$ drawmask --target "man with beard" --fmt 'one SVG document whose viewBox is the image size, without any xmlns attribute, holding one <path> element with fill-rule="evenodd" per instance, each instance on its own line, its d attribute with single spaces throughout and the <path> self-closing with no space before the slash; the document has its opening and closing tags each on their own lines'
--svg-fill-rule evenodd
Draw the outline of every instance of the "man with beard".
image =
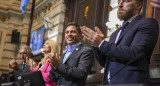
<svg viewBox="0 0 160 86">
<path fill-rule="evenodd" d="M 94 55 L 93 50 L 91 48 L 85 47 L 81 44 L 81 39 L 82 35 L 81 30 L 78 24 L 72 22 L 68 24 L 67 25 L 65 31 L 65 39 L 66 43 L 65 52 L 60 58 L 60 60 L 59 62 L 59 58 L 53 57 L 55 58 L 51 58 L 51 64 L 52 68 L 50 72 L 49 78 L 53 80 L 57 80 L 57 86 L 85 86 L 86 82 L 86 79 L 88 74 L 91 70 L 92 64 L 93 66 L 93 61 Z"/>
<path fill-rule="evenodd" d="M 142 4 L 143 0 L 118 0 L 118 17 L 119 19 L 124 21 L 122 27 L 114 32 L 111 36 L 109 41 L 104 40 L 104 36 L 97 26 L 96 28 L 95 26 L 95 31 L 93 31 L 87 27 L 85 26 L 81 27 L 82 34 L 93 46 L 97 61 L 99 62 L 99 64 L 105 68 L 103 79 L 103 84 L 141 84 L 150 85 L 149 68 L 150 58 L 152 54 L 153 50 L 158 38 L 159 30 L 159 26 L 156 20 L 151 18 L 144 18 L 140 15 L 139 14 L 142 7 Z"/>
</svg>

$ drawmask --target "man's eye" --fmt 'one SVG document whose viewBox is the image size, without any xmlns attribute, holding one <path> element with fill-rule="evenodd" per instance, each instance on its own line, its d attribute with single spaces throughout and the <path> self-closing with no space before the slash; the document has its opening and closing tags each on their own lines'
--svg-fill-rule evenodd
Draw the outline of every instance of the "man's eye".
<svg viewBox="0 0 160 86">
<path fill-rule="evenodd" d="M 130 2 L 132 0 L 124 0 L 124 2 Z"/>
<path fill-rule="evenodd" d="M 118 0 L 118 5 L 120 2 L 120 0 Z"/>
<path fill-rule="evenodd" d="M 21 54 L 28 54 L 26 53 L 18 53 Z"/>
<path fill-rule="evenodd" d="M 132 0 L 124 0 L 121 2 L 130 2 Z M 121 1 L 122 0 L 118 0 L 118 5 Z"/>
<path fill-rule="evenodd" d="M 72 31 L 71 33 L 76 33 L 76 31 Z"/>
<path fill-rule="evenodd" d="M 64 32 L 67 34 L 69 32 Z"/>
</svg>

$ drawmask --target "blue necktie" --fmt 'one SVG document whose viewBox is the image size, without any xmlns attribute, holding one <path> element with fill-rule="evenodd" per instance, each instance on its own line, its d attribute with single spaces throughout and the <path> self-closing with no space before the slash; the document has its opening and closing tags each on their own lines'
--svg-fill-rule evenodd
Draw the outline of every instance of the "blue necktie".
<svg viewBox="0 0 160 86">
<path fill-rule="evenodd" d="M 128 21 L 126 24 L 122 25 L 121 30 L 120 36 L 121 35 L 126 27 L 129 23 Z"/>
<path fill-rule="evenodd" d="M 125 25 L 124 23 L 121 28 L 119 29 L 121 29 L 117 35 L 116 40 L 115 38 L 115 43 L 116 45 L 118 41 L 120 36 L 126 27 L 129 23 L 128 21 Z"/>
</svg>

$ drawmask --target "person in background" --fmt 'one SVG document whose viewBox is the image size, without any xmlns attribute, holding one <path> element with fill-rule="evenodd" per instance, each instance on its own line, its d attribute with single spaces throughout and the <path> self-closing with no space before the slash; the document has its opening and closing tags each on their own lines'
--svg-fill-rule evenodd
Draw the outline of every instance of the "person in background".
<svg viewBox="0 0 160 86">
<path fill-rule="evenodd" d="M 154 48 L 158 38 L 159 32 L 159 27 L 158 23 L 155 19 L 151 18 L 145 18 L 140 15 L 139 14 L 141 10 L 143 4 L 143 0 L 118 0 L 118 9 L 117 13 L 120 20 L 123 20 L 123 24 L 121 28 L 115 31 L 111 36 L 109 41 L 106 41 L 104 36 L 98 27 L 95 27 L 95 31 L 92 30 L 85 26 L 81 27 L 82 32 L 84 37 L 93 45 L 93 49 L 95 53 L 97 61 L 98 61 L 100 65 L 104 67 L 105 69 L 103 76 L 103 84 L 132 84 L 143 84 L 146 86 L 150 86 L 150 80 L 149 69 L 150 59 Z M 121 70 L 119 69 L 122 68 Z"/>
<path fill-rule="evenodd" d="M 9 62 L 9 72 L 7 80 L 8 82 L 12 82 L 16 81 L 16 77 L 21 74 L 23 74 L 29 72 L 31 71 L 29 70 L 33 70 L 31 69 L 37 66 L 35 62 L 30 58 L 32 54 L 32 51 L 29 46 L 25 45 L 24 45 L 20 47 L 19 52 L 19 57 L 22 61 L 22 63 L 20 64 L 18 64 L 18 60 L 14 60 L 14 59 Z M 33 61 L 33 66 L 32 64 Z"/>
<path fill-rule="evenodd" d="M 81 31 L 79 25 L 73 22 L 72 22 L 68 24 L 67 25 L 65 29 L 65 38 L 66 44 L 65 49 L 65 53 L 60 57 L 60 61 L 59 62 L 59 58 L 50 58 L 51 60 L 51 64 L 52 68 L 50 72 L 49 78 L 50 78 L 54 81 L 58 80 L 57 81 L 57 86 L 85 86 L 86 82 L 86 79 L 88 74 L 91 70 L 91 68 L 93 64 L 94 54 L 91 48 L 85 47 L 81 44 L 81 36 L 82 38 Z"/>
<path fill-rule="evenodd" d="M 44 43 L 43 48 L 44 57 L 36 68 L 33 69 L 33 71 L 39 71 L 40 70 L 44 80 L 45 84 L 45 86 L 56 86 L 56 82 L 51 81 L 48 77 L 49 75 L 49 71 L 50 73 L 51 67 L 49 61 L 50 60 L 49 57 L 51 58 L 59 55 L 59 47 L 57 43 L 58 42 L 56 42 L 53 40 L 49 40 L 51 39 L 48 40 Z"/>
<path fill-rule="evenodd" d="M 160 0 L 151 0 L 151 5 L 156 8 L 160 9 Z"/>
</svg>

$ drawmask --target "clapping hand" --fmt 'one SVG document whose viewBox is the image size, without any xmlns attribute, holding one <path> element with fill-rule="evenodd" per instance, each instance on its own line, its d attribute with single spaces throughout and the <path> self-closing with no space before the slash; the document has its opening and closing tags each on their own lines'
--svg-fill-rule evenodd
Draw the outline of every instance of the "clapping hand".
<svg viewBox="0 0 160 86">
<path fill-rule="evenodd" d="M 159 8 L 160 10 L 160 0 L 151 0 L 151 5 L 156 8 Z"/>
<path fill-rule="evenodd" d="M 29 57 L 26 57 L 26 65 L 27 63 L 30 67 L 31 65 L 30 66 L 31 62 L 30 63 Z"/>
<path fill-rule="evenodd" d="M 34 60 L 29 58 L 29 57 L 26 57 L 26 64 L 30 67 L 31 71 L 32 69 L 37 67 L 37 64 L 33 61 Z"/>
<path fill-rule="evenodd" d="M 94 31 L 89 28 L 85 26 L 81 27 L 82 34 L 93 46 L 98 47 L 99 45 L 102 41 L 103 40 L 105 39 L 103 34 L 98 27 L 95 27 L 95 31 Z"/>
<path fill-rule="evenodd" d="M 48 61 L 52 64 L 50 64 L 53 69 L 56 69 L 60 63 L 59 62 L 59 56 L 56 52 L 56 55 L 48 54 L 48 58 L 51 59 Z"/>
<path fill-rule="evenodd" d="M 18 69 L 18 61 L 13 59 L 13 61 L 12 59 L 9 63 L 9 72 L 14 72 L 14 70 Z"/>
</svg>

